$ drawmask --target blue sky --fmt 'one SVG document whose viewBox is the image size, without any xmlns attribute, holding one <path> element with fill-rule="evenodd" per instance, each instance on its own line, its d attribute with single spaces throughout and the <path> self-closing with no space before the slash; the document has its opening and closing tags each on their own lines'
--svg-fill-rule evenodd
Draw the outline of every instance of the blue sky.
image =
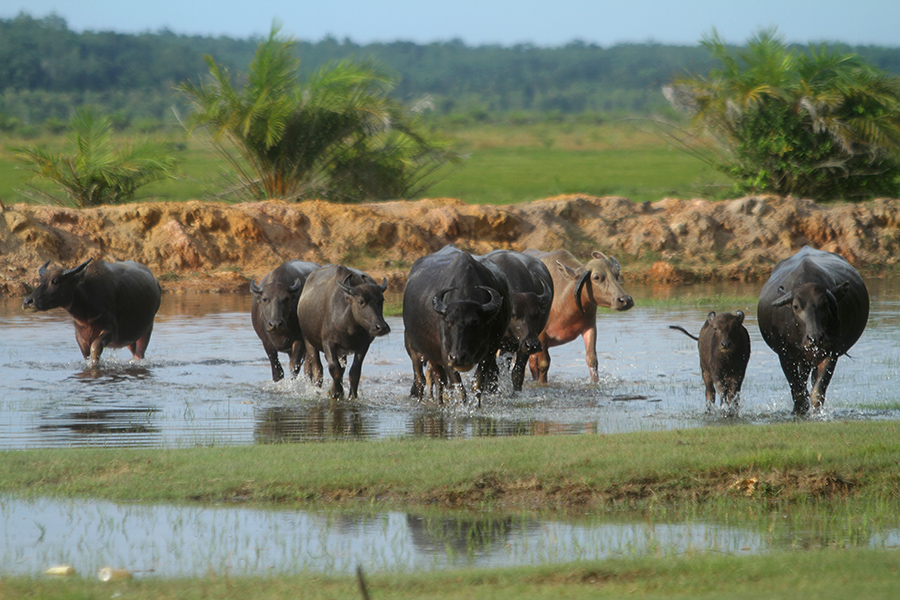
<svg viewBox="0 0 900 600">
<path fill-rule="evenodd" d="M 761 28 L 774 27 L 790 42 L 838 41 L 847 43 L 900 46 L 900 0 L 547 0 L 250 0 L 153 0 L 137 2 L 126 0 L 3 0 L 0 4 L 0 18 L 10 18 L 22 11 L 39 18 L 53 12 L 65 18 L 70 28 L 77 31 L 154 32 L 164 28 L 180 33 L 244 38 L 267 34 L 275 18 L 283 23 L 283 32 L 305 41 L 317 41 L 328 35 L 360 43 L 401 40 L 422 43 L 458 38 L 470 45 L 529 43 L 544 46 L 558 46 L 576 39 L 605 46 L 623 42 L 651 42 L 692 45 L 715 28 L 727 42 L 741 43 Z"/>
</svg>

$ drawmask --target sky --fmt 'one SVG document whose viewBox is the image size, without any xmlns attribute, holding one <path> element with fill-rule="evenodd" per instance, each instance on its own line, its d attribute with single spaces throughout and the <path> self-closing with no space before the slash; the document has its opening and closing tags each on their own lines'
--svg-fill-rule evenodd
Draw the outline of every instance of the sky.
<svg viewBox="0 0 900 600">
<path fill-rule="evenodd" d="M 900 46 L 900 0 L 433 0 L 147 0 L 1 0 L 0 18 L 11 18 L 22 12 L 38 18 L 53 13 L 64 18 L 73 31 L 155 32 L 165 29 L 181 34 L 243 38 L 268 35 L 275 18 L 282 23 L 282 33 L 312 43 L 328 36 L 360 43 L 402 41 L 425 43 L 458 39 L 473 47 L 482 44 L 558 46 L 577 40 L 606 47 L 621 43 L 647 43 L 695 45 L 715 29 L 726 42 L 740 44 L 762 29 L 774 27 L 789 42 L 842 42 L 854 45 Z"/>
</svg>

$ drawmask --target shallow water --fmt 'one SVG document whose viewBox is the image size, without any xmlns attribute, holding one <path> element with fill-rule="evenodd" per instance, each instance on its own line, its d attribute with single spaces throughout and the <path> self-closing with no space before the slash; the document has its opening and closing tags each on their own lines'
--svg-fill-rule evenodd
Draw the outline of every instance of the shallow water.
<svg viewBox="0 0 900 600">
<path fill-rule="evenodd" d="M 271 381 L 269 365 L 249 322 L 249 295 L 165 295 L 145 361 L 131 363 L 128 350 L 106 350 L 98 369 L 87 368 L 79 353 L 69 317 L 61 309 L 40 314 L 23 312 L 20 299 L 0 299 L 0 449 L 97 445 L 168 447 L 288 442 L 347 437 L 366 439 L 405 436 L 453 437 L 601 433 L 707 426 L 736 420 L 707 414 L 695 342 L 667 326 L 677 323 L 697 334 L 708 311 L 745 311 L 753 349 L 743 390 L 739 422 L 750 424 L 789 420 L 792 406 L 788 388 L 775 354 L 762 342 L 755 320 L 755 306 L 641 306 L 641 300 L 678 294 L 707 299 L 721 293 L 753 295 L 757 286 L 695 286 L 680 287 L 629 287 L 637 306 L 624 314 L 601 310 L 597 319 L 601 383 L 590 383 L 580 339 L 551 350 L 550 384 L 542 387 L 528 380 L 521 394 L 507 390 L 485 399 L 481 408 L 451 402 L 442 407 L 410 400 L 411 366 L 403 346 L 403 320 L 389 317 L 392 333 L 374 341 L 364 364 L 359 402 L 330 402 L 323 391 L 300 380 Z M 829 390 L 826 410 L 815 419 L 898 419 L 900 412 L 896 383 L 900 354 L 900 284 L 875 280 L 869 283 L 872 305 L 868 328 L 848 357 L 842 358 Z"/>
<path fill-rule="evenodd" d="M 366 572 L 403 572 L 466 567 L 491 568 L 620 557 L 658 556 L 692 553 L 758 554 L 773 550 L 859 547 L 888 548 L 900 545 L 900 529 L 878 529 L 847 516 L 830 520 L 826 526 L 789 513 L 765 514 L 738 526 L 707 521 L 674 523 L 659 521 L 648 515 L 605 515 L 573 520 L 559 520 L 524 517 L 445 518 L 395 512 L 376 514 L 333 513 L 222 507 L 189 507 L 122 505 L 107 502 L 40 499 L 31 501 L 0 499 L 0 574 L 38 575 L 52 565 L 69 564 L 81 575 L 92 577 L 104 566 L 127 569 L 137 577 L 183 577 L 213 575 L 260 575 L 302 572 L 350 573 L 360 564 Z"/>
</svg>

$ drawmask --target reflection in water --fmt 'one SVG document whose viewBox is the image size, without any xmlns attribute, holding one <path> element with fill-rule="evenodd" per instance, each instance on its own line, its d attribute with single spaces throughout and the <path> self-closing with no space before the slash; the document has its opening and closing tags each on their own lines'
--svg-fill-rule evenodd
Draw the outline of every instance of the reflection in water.
<svg viewBox="0 0 900 600">
<path fill-rule="evenodd" d="M 90 576 L 105 564 L 125 568 L 141 577 L 185 577 L 211 575 L 262 575 L 307 571 L 350 574 L 359 564 L 368 572 L 403 572 L 462 567 L 491 568 L 599 559 L 616 556 L 635 557 L 710 552 L 733 554 L 759 553 L 786 548 L 886 548 L 900 544 L 900 532 L 894 523 L 862 523 L 845 515 L 820 513 L 798 516 L 777 512 L 731 526 L 709 521 L 673 522 L 658 519 L 652 514 L 609 513 L 602 516 L 563 521 L 522 516 L 492 517 L 464 516 L 457 518 L 398 513 L 365 514 L 217 507 L 118 505 L 109 502 L 41 499 L 21 500 L 0 496 L 0 574 L 37 575 L 52 564 L 71 564 L 82 576 Z"/>
<path fill-rule="evenodd" d="M 758 292 L 755 285 L 731 284 L 680 286 L 632 286 L 637 306 L 626 313 L 598 312 L 599 384 L 589 383 L 582 344 L 577 341 L 554 349 L 549 385 L 527 381 L 521 393 L 506 390 L 485 400 L 481 408 L 451 403 L 442 406 L 410 400 L 411 368 L 403 344 L 402 319 L 388 318 L 393 333 L 374 342 L 366 359 L 359 402 L 331 402 L 323 391 L 300 381 L 271 382 L 266 357 L 249 321 L 250 295 L 165 295 L 146 360 L 131 362 L 128 351 L 108 351 L 97 368 L 87 368 L 76 346 L 69 317 L 61 311 L 34 314 L 22 312 L 20 299 L 0 299 L 0 449 L 64 445 L 175 446 L 293 442 L 308 440 L 416 436 L 443 438 L 482 436 L 591 434 L 706 426 L 726 422 L 750 424 L 789 421 L 792 404 L 777 358 L 762 342 L 755 321 L 755 305 L 721 307 L 715 298 L 722 293 L 752 298 Z M 841 360 L 830 388 L 827 409 L 815 419 L 899 419 L 900 409 L 893 383 L 900 358 L 900 282 L 871 281 L 872 306 L 869 327 L 849 357 Z M 709 310 L 744 310 L 754 349 L 742 392 L 740 417 L 732 420 L 706 415 L 696 344 L 668 327 L 674 323 L 696 331 Z M 675 296 L 692 298 L 697 305 L 655 306 L 648 299 Z"/>
</svg>

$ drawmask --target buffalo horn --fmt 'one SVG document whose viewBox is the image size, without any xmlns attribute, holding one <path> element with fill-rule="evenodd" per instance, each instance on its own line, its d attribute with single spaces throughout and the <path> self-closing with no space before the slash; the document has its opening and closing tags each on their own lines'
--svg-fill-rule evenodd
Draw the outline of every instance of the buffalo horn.
<svg viewBox="0 0 900 600">
<path fill-rule="evenodd" d="M 288 291 L 291 294 L 297 293 L 302 289 L 304 282 L 302 278 L 298 278 L 289 286 Z"/>
<path fill-rule="evenodd" d="M 382 292 L 386 291 L 387 287 L 387 282 L 386 278 L 383 278 L 383 280 L 380 286 L 379 286 Z"/>
<path fill-rule="evenodd" d="M 250 289 L 252 293 L 257 295 L 262 294 L 263 290 L 255 281 L 256 280 L 251 280 L 250 285 Z"/>
<path fill-rule="evenodd" d="M 351 295 L 358 295 L 358 291 L 350 284 L 350 280 L 353 274 L 349 274 L 342 282 L 340 280 L 338 283 L 342 290 Z"/>
<path fill-rule="evenodd" d="M 552 287 L 548 286 L 548 285 L 544 279 L 541 279 L 542 287 L 542 293 L 538 298 L 539 306 L 545 307 L 551 303 L 553 295 L 552 291 Z"/>
<path fill-rule="evenodd" d="M 445 295 L 451 291 L 452 291 L 456 288 L 447 288 L 435 295 L 432 299 L 432 304 L 433 308 L 438 314 L 445 315 L 447 310 L 447 306 L 443 300 Z"/>
<path fill-rule="evenodd" d="M 793 292 L 789 292 L 771 302 L 773 307 L 779 307 L 784 306 L 792 302 L 793 298 Z"/>
<path fill-rule="evenodd" d="M 39 276 L 39 277 L 43 277 L 45 275 L 47 268 L 49 265 L 51 261 L 47 261 L 40 267 L 38 272 Z"/>
<path fill-rule="evenodd" d="M 481 306 L 481 310 L 486 313 L 492 313 L 497 311 L 502 306 L 502 298 L 498 291 L 486 286 L 476 286 L 479 288 L 489 293 L 490 297 L 489 301 Z"/>
<path fill-rule="evenodd" d="M 584 313 L 585 311 L 582 305 L 580 296 L 582 289 L 588 280 L 591 275 L 591 271 L 585 270 L 579 278 L 575 287 L 574 294 L 575 302 L 580 312 Z"/>
<path fill-rule="evenodd" d="M 61 277 L 68 277 L 76 275 L 85 269 L 92 260 L 91 257 L 81 264 L 65 271 L 61 275 Z"/>
</svg>

